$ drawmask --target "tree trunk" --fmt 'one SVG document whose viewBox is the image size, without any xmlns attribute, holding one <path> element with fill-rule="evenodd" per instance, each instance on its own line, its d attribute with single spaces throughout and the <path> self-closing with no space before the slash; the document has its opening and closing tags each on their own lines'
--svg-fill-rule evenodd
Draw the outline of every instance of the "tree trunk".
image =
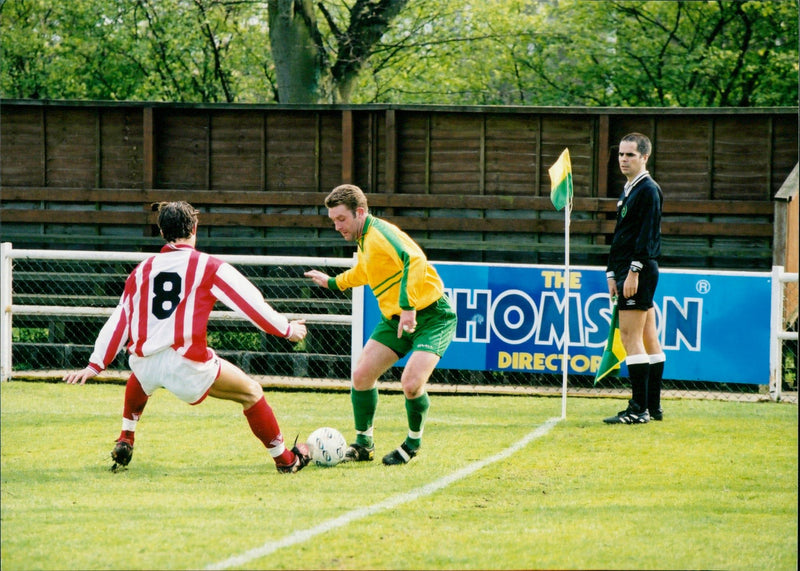
<svg viewBox="0 0 800 571">
<path fill-rule="evenodd" d="M 408 0 L 357 0 L 351 10 L 351 19 L 347 31 L 343 33 L 331 26 L 337 38 L 338 46 L 337 60 L 331 70 L 333 80 L 338 101 L 344 103 L 349 102 L 350 96 L 359 74 L 370 57 L 375 46 L 388 29 L 393 18 L 397 16 L 407 4 Z"/>
<path fill-rule="evenodd" d="M 318 103 L 320 96 L 320 79 L 324 62 L 321 46 L 315 39 L 319 36 L 311 0 L 268 0 L 269 35 L 273 59 L 275 64 L 278 89 L 278 99 L 280 103 Z"/>
</svg>

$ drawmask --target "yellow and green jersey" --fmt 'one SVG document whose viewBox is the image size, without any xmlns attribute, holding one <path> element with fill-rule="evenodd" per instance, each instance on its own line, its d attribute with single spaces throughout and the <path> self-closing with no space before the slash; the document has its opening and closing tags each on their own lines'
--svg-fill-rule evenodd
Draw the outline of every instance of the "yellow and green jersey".
<svg viewBox="0 0 800 571">
<path fill-rule="evenodd" d="M 364 224 L 362 234 L 358 241 L 357 264 L 352 268 L 329 279 L 328 287 L 334 290 L 342 290 L 363 285 L 368 285 L 377 299 L 381 314 L 385 317 L 399 316 L 401 310 L 424 309 L 443 296 L 443 283 L 437 272 L 429 262 L 421 248 L 405 233 L 396 226 L 384 220 L 368 215 Z"/>
</svg>

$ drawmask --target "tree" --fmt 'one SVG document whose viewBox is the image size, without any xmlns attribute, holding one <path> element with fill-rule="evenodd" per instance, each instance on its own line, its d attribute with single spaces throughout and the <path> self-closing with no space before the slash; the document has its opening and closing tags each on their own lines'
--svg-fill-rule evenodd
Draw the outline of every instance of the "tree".
<svg viewBox="0 0 800 571">
<path fill-rule="evenodd" d="M 758 1 L 718 0 L 699 2 L 540 0 L 505 0 L 496 3 L 471 0 L 223 0 L 0 0 L 0 96 L 22 98 L 311 103 L 411 103 L 597 106 L 796 106 L 798 98 L 798 6 L 796 0 Z"/>
<path fill-rule="evenodd" d="M 515 53 L 514 60 L 532 76 L 529 83 L 543 86 L 542 98 L 562 104 L 567 100 L 575 104 L 620 106 L 740 106 L 763 105 L 796 105 L 798 69 L 798 14 L 796 1 L 760 2 L 738 2 L 718 0 L 714 2 L 561 2 L 545 11 L 543 24 L 557 22 L 558 41 L 539 42 L 529 54 Z M 600 32 L 587 34 L 589 28 Z"/>
<path fill-rule="evenodd" d="M 230 64 L 241 59 L 230 49 L 238 35 L 232 32 L 232 22 L 245 12 L 243 7 L 214 0 L 73 0 L 69 2 L 51 2 L 44 0 L 9 0 L 0 5 L 2 19 L 0 41 L 3 64 L 0 81 L 3 96 L 27 98 L 106 99 L 126 100 L 141 99 L 180 101 L 235 101 L 239 87 Z"/>
<path fill-rule="evenodd" d="M 326 43 L 318 24 L 312 0 L 269 0 L 269 19 L 270 41 L 277 74 L 280 101 L 294 103 L 314 103 L 326 98 L 323 78 L 329 75 L 330 97 L 339 102 L 349 101 L 355 80 L 371 55 L 374 48 L 389 28 L 391 22 L 404 7 L 408 0 L 356 0 L 352 7 L 347 6 L 335 12 L 329 10 L 323 2 L 318 3 L 319 10 L 323 14 L 333 41 Z"/>
<path fill-rule="evenodd" d="M 410 6 L 383 39 L 381 49 L 376 50 L 368 70 L 360 79 L 358 100 L 362 102 L 375 101 L 417 103 L 476 104 L 527 104 L 525 90 L 531 87 L 520 85 L 520 79 L 508 50 L 534 37 L 537 24 L 535 17 L 540 10 L 539 3 L 528 0 L 505 0 L 501 2 L 476 2 L 468 0 L 452 0 L 435 9 L 423 2 Z"/>
<path fill-rule="evenodd" d="M 49 96 L 50 83 L 47 76 L 48 59 L 50 51 L 46 40 L 51 23 L 51 14 L 44 9 L 44 1 L 34 2 L 22 2 L 11 4 L 3 1 L 0 5 L 0 63 L 2 67 L 0 74 L 0 92 L 5 97 L 36 99 Z"/>
<path fill-rule="evenodd" d="M 613 2 L 508 0 L 501 3 L 449 2 L 454 14 L 416 32 L 415 49 L 407 51 L 401 59 L 407 71 L 400 77 L 397 63 L 380 69 L 373 67 L 358 89 L 358 94 L 389 102 L 434 102 L 460 104 L 575 105 L 598 106 L 711 106 L 796 105 L 798 96 L 798 12 L 795 0 L 771 2 L 738 2 L 717 0 L 713 2 Z M 390 44 L 393 31 L 387 33 L 386 44 Z"/>
<path fill-rule="evenodd" d="M 323 71 L 327 66 L 327 58 L 323 48 L 311 0 L 269 0 L 269 34 L 278 87 L 278 101 L 290 103 L 317 103 L 321 98 L 321 87 L 320 82 Z"/>
</svg>

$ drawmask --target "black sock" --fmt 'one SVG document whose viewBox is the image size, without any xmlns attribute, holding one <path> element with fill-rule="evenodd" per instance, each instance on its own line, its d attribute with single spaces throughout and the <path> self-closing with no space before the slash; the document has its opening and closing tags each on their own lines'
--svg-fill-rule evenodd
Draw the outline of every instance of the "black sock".
<svg viewBox="0 0 800 571">
<path fill-rule="evenodd" d="M 647 393 L 648 393 L 647 399 L 648 407 L 651 413 L 657 412 L 660 408 L 660 397 L 662 380 L 665 362 L 662 360 L 658 362 L 651 363 L 649 373 Z"/>
<path fill-rule="evenodd" d="M 632 395 L 631 404 L 635 406 L 637 414 L 647 409 L 648 389 L 648 381 L 650 366 L 649 362 L 642 363 L 628 364 L 629 375 L 632 388 Z"/>
</svg>

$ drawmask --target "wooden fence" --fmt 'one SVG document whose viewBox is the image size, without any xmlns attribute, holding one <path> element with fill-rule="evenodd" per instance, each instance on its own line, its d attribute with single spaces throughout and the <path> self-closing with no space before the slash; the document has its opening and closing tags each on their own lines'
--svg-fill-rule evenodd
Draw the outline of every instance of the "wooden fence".
<svg viewBox="0 0 800 571">
<path fill-rule="evenodd" d="M 571 225 L 572 264 L 604 265 L 613 224 L 615 203 L 624 181 L 616 165 L 616 144 L 625 133 L 638 130 L 650 136 L 655 146 L 648 168 L 664 190 L 664 266 L 759 269 L 771 267 L 775 250 L 785 252 L 786 235 L 776 235 L 776 211 L 787 203 L 772 201 L 798 161 L 798 109 L 651 109 L 386 106 L 279 106 L 15 101 L 0 100 L 0 240 L 13 242 L 15 247 L 134 250 L 159 248 L 152 202 L 186 199 L 202 210 L 200 248 L 213 253 L 349 255 L 352 250 L 333 229 L 321 201 L 330 189 L 343 182 L 357 183 L 368 193 L 372 211 L 399 224 L 423 245 L 432 259 L 532 263 L 563 263 L 563 215 L 550 205 L 548 169 L 566 147 L 572 156 L 576 200 Z"/>
</svg>

